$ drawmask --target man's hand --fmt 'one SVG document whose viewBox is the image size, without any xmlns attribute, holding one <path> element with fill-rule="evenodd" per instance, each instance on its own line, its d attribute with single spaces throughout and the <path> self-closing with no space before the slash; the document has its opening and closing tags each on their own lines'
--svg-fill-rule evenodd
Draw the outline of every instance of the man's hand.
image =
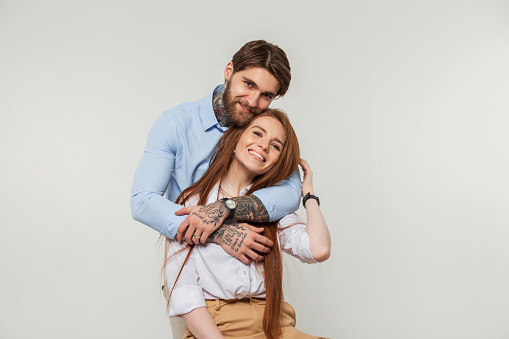
<svg viewBox="0 0 509 339">
<path fill-rule="evenodd" d="M 174 213 L 177 215 L 182 215 L 189 214 L 179 227 L 176 238 L 180 242 L 184 238 L 188 244 L 192 244 L 205 243 L 210 234 L 218 229 L 229 214 L 228 210 L 220 200 L 205 206 L 200 205 L 184 208 Z"/>
<path fill-rule="evenodd" d="M 264 261 L 264 256 L 258 253 L 268 253 L 273 245 L 272 241 L 258 233 L 262 232 L 264 228 L 255 227 L 245 223 L 241 223 L 239 224 L 223 224 L 218 230 L 211 234 L 207 242 L 212 242 L 218 244 L 229 254 L 243 262 L 245 264 L 249 264 L 252 260 L 259 261 Z"/>
</svg>

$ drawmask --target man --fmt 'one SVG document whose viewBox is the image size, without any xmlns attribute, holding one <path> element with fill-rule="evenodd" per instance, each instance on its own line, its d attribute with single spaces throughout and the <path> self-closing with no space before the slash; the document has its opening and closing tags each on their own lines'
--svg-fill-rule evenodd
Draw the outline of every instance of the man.
<svg viewBox="0 0 509 339">
<path fill-rule="evenodd" d="M 189 244 L 209 241 L 217 243 L 226 251 L 247 265 L 253 260 L 264 260 L 260 253 L 268 253 L 272 245 L 271 241 L 259 234 L 262 229 L 253 227 L 245 223 L 221 225 L 226 218 L 233 218 L 239 221 L 258 222 L 275 221 L 297 209 L 300 200 L 301 184 L 298 172 L 273 187 L 264 189 L 247 196 L 218 201 L 209 205 L 186 208 L 173 203 L 181 191 L 198 180 L 208 168 L 210 158 L 220 137 L 229 126 L 247 124 L 254 116 L 267 109 L 274 98 L 283 96 L 288 89 L 291 78 L 289 62 L 283 50 L 263 40 L 248 42 L 233 57 L 226 67 L 224 73 L 226 85 L 217 86 L 213 92 L 206 97 L 194 103 L 185 103 L 164 112 L 155 122 L 149 134 L 144 153 L 135 174 L 131 195 L 131 206 L 133 218 L 159 231 L 161 235 L 179 240 L 184 238 Z"/>
</svg>

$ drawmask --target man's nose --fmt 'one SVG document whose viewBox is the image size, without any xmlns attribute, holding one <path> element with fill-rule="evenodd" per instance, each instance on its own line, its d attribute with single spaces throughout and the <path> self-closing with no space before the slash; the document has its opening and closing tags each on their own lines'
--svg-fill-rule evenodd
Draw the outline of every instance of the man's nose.
<svg viewBox="0 0 509 339">
<path fill-rule="evenodd" d="M 248 103 L 250 107 L 258 107 L 258 102 L 260 97 L 260 93 L 257 91 L 253 91 L 248 97 Z"/>
</svg>

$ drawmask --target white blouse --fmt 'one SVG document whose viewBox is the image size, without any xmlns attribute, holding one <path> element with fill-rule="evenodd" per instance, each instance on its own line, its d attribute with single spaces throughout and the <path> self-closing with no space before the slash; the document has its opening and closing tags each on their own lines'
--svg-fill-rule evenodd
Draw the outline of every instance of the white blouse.
<svg viewBox="0 0 509 339">
<path fill-rule="evenodd" d="M 248 298 L 265 298 L 265 288 L 263 274 L 263 264 L 252 263 L 247 265 L 227 253 L 218 245 L 214 243 L 207 243 L 195 246 L 179 277 L 171 296 L 169 315 L 176 316 L 188 313 L 194 309 L 206 306 L 205 299 L 222 299 L 226 300 Z M 295 214 L 289 214 L 281 219 L 278 224 L 278 238 L 281 251 L 290 254 L 305 263 L 317 263 L 311 255 L 309 237 L 305 230 L 306 226 Z M 169 259 L 166 266 L 166 286 L 170 291 L 174 285 L 177 276 L 188 253 L 188 249 L 179 252 L 187 243 L 168 240 L 169 248 Z M 212 190 L 207 200 L 207 204 L 217 201 L 219 185 L 218 183 Z M 198 198 L 189 198 L 188 206 L 196 205 Z M 249 188 L 242 190 L 241 195 L 245 194 Z"/>
</svg>

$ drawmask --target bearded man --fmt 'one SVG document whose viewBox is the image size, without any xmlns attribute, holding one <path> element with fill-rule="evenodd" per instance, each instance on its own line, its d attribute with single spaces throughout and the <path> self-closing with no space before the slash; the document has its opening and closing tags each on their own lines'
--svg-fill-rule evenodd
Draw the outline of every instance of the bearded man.
<svg viewBox="0 0 509 339">
<path fill-rule="evenodd" d="M 144 152 L 135 174 L 131 195 L 131 209 L 133 218 L 155 229 L 163 236 L 180 241 L 184 239 L 190 244 L 197 244 L 209 241 L 217 243 L 227 252 L 248 265 L 252 260 L 261 261 L 264 257 L 259 253 L 268 253 L 273 244 L 270 240 L 259 234 L 263 230 L 245 223 L 222 225 L 226 217 L 251 223 L 275 221 L 299 208 L 301 185 L 299 173 L 295 172 L 292 176 L 272 187 L 257 191 L 250 195 L 218 201 L 208 205 L 185 208 L 174 203 L 181 191 L 196 182 L 208 168 L 210 159 L 219 139 L 229 126 L 235 125 L 242 126 L 248 124 L 254 116 L 267 109 L 273 100 L 284 95 L 289 88 L 291 77 L 289 62 L 284 51 L 277 46 L 262 40 L 246 43 L 233 57 L 224 70 L 225 85 L 219 85 L 207 97 L 192 103 L 184 103 L 162 113 L 151 129 Z"/>
</svg>

